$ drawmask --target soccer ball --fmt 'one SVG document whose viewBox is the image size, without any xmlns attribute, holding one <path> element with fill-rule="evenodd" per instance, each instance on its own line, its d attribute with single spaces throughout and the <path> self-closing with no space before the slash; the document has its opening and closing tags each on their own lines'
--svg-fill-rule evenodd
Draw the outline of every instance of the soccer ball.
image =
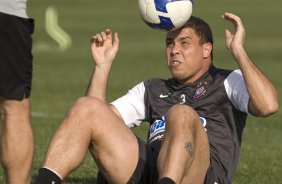
<svg viewBox="0 0 282 184">
<path fill-rule="evenodd" d="M 152 28 L 160 30 L 169 31 L 179 28 L 185 24 L 190 17 L 192 13 L 193 7 L 193 0 L 138 0 L 138 7 L 140 15 L 143 21 Z"/>
</svg>

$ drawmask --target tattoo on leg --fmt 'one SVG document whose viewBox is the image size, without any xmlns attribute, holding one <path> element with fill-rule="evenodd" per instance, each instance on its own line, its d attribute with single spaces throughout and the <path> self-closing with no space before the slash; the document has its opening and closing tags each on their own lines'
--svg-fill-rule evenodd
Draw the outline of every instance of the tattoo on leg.
<svg viewBox="0 0 282 184">
<path fill-rule="evenodd" d="M 184 147 L 191 157 L 193 156 L 193 147 L 191 142 L 185 142 L 185 147 Z"/>
</svg>

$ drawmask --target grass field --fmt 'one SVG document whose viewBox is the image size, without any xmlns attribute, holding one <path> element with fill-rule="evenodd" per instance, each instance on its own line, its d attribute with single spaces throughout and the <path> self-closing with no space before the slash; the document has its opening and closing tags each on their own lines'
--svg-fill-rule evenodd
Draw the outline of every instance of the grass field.
<svg viewBox="0 0 282 184">
<path fill-rule="evenodd" d="M 34 178 L 43 161 L 48 143 L 64 115 L 77 98 L 84 95 L 92 71 L 93 65 L 90 55 L 90 39 L 92 35 L 106 28 L 111 28 L 119 33 L 120 39 L 120 50 L 112 70 L 108 90 L 108 98 L 109 102 L 125 93 L 131 87 L 142 80 L 154 77 L 169 78 L 169 73 L 165 65 L 164 48 L 164 39 L 165 33 L 150 29 L 140 20 L 137 9 L 137 0 L 81 0 L 77 1 L 71 0 L 62 0 L 58 1 L 52 0 L 29 0 L 29 16 L 34 18 L 36 22 L 36 27 L 34 35 L 34 74 L 31 100 L 32 114 L 32 120 L 35 136 L 35 152 L 32 176 Z M 224 0 L 209 1 L 205 0 L 196 0 L 193 14 L 201 17 L 208 21 L 213 29 L 215 42 L 215 55 L 214 62 L 216 66 L 233 69 L 238 68 L 225 48 L 224 28 L 231 26 L 219 17 L 225 11 L 233 12 L 241 16 L 245 24 L 246 32 L 246 48 L 250 56 L 276 86 L 281 100 L 282 92 L 282 79 L 281 75 L 282 65 L 282 27 L 281 23 L 282 15 L 281 10 L 282 4 L 280 0 L 267 1 L 263 0 L 238 0 L 234 1 Z M 240 161 L 234 183 L 239 184 L 282 184 L 282 142 L 282 113 L 281 108 L 276 114 L 268 118 L 259 118 L 249 117 L 247 123 L 243 137 Z M 58 12 L 59 24 L 72 39 L 72 45 L 63 51 L 59 49 L 59 44 L 47 32 L 45 26 L 45 10 L 52 5 Z M 64 183 L 83 184 L 96 183 L 97 166 L 88 154 L 81 166 L 69 176 Z M 133 131 L 145 139 L 147 124 Z M 6 183 L 0 168 L 0 183 Z"/>
</svg>

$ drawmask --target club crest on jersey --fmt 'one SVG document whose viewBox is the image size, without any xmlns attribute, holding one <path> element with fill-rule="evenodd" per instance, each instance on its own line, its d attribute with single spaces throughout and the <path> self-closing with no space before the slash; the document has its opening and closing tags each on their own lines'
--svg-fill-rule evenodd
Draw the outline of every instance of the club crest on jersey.
<svg viewBox="0 0 282 184">
<path fill-rule="evenodd" d="M 196 100 L 197 100 L 201 97 L 205 95 L 206 95 L 207 89 L 206 88 L 206 84 L 207 86 L 208 82 L 203 82 L 197 85 L 197 87 L 199 89 L 196 90 L 194 96 L 193 94 L 193 99 Z"/>
</svg>

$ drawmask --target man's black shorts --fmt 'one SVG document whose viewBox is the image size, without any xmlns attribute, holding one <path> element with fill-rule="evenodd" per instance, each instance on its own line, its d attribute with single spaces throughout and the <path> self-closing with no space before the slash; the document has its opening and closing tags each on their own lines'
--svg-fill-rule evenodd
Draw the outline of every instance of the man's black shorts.
<svg viewBox="0 0 282 184">
<path fill-rule="evenodd" d="M 139 160 L 136 168 L 133 174 L 127 184 L 157 184 L 159 177 L 158 179 L 157 164 L 157 160 L 158 156 L 161 146 L 161 142 L 157 140 L 153 142 L 149 145 L 143 142 L 141 139 L 137 138 L 138 139 L 139 149 Z M 224 172 L 212 157 L 211 159 L 211 163 L 209 168 L 208 168 L 204 184 L 229 184 L 228 180 L 226 178 L 223 173 L 225 173 Z M 99 171 L 97 178 L 97 184 L 107 184 L 106 180 L 105 180 L 100 172 Z"/>
<path fill-rule="evenodd" d="M 30 95 L 32 76 L 32 40 L 31 36 L 34 30 L 34 23 L 33 19 L 27 18 L 29 19 L 21 18 L 16 16 L 5 14 L 0 12 L 0 98 L 20 100 L 24 98 L 28 98 Z"/>
<path fill-rule="evenodd" d="M 146 143 L 137 137 L 139 149 L 139 160 L 136 168 L 133 174 L 127 183 L 128 184 L 151 184 L 156 183 L 158 179 L 156 162 L 158 153 L 159 153 L 160 148 L 160 144 L 158 143 L 151 145 L 146 144 Z M 99 171 L 97 178 L 97 184 L 107 184 L 106 180 L 104 178 L 100 172 Z"/>
</svg>

